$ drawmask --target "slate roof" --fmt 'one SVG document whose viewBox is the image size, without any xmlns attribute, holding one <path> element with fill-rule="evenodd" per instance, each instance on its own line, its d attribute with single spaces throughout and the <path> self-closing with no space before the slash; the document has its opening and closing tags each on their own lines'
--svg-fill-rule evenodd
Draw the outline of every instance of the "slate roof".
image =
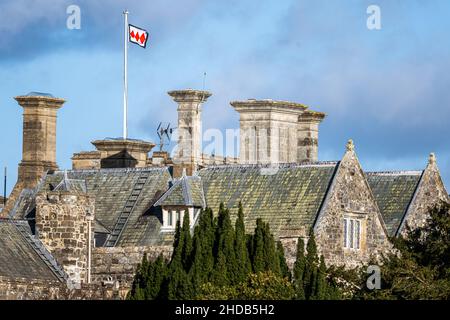
<svg viewBox="0 0 450 320">
<path fill-rule="evenodd" d="M 395 236 L 396 232 L 400 225 L 402 220 L 408 209 L 421 178 L 422 171 L 407 171 L 403 172 L 367 172 L 366 176 L 384 220 L 389 236 Z"/>
<path fill-rule="evenodd" d="M 160 197 L 163 192 L 167 190 L 171 177 L 167 168 L 155 168 L 133 169 L 129 168 L 127 169 L 74 170 L 66 171 L 68 179 L 85 181 L 87 192 L 95 196 L 95 218 L 100 223 L 95 227 L 99 230 L 112 230 L 125 205 L 133 190 L 133 187 L 142 174 L 148 174 L 148 178 L 124 229 L 117 245 L 122 246 L 144 245 L 157 244 L 166 241 L 159 233 L 161 222 L 161 218 L 159 214 L 144 215 L 148 208 Z M 43 184 L 43 188 L 50 189 L 50 185 L 57 186 L 64 178 L 64 171 L 56 171 L 55 173 L 47 176 Z"/>
<path fill-rule="evenodd" d="M 298 236 L 310 230 L 320 209 L 335 173 L 338 162 L 319 162 L 314 164 L 280 165 L 277 172 L 271 172 L 269 168 L 259 165 L 230 165 L 204 168 L 197 173 L 202 179 L 207 206 L 213 209 L 213 213 L 217 213 L 221 202 L 230 209 L 230 213 L 235 217 L 237 213 L 239 202 L 242 202 L 247 232 L 253 232 L 258 217 L 270 223 L 271 229 L 275 236 L 282 234 L 286 236 Z"/>
<path fill-rule="evenodd" d="M 15 224 L 23 224 L 24 226 L 28 226 L 28 222 L 24 221 L 0 219 L 0 276 L 13 279 L 18 278 L 23 278 L 33 280 L 48 280 L 59 281 L 53 273 L 27 241 L 24 236 L 20 233 Z"/>
<path fill-rule="evenodd" d="M 206 206 L 203 192 L 203 188 L 201 178 L 197 176 L 184 176 L 177 180 L 176 180 L 172 187 L 155 203 L 155 206 L 189 206 L 200 207 L 204 208 Z"/>
</svg>

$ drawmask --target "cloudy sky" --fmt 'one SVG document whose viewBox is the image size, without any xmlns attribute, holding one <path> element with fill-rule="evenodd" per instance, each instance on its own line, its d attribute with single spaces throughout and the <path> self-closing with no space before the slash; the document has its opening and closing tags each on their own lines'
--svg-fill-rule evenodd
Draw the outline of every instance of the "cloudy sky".
<svg viewBox="0 0 450 320">
<path fill-rule="evenodd" d="M 57 160 L 60 168 L 71 168 L 70 158 L 74 152 L 93 149 L 90 140 L 121 136 L 122 128 L 123 17 L 122 12 L 125 7 L 130 11 L 130 23 L 148 29 L 151 41 L 145 50 L 133 45 L 129 49 L 129 132 L 131 137 L 156 141 L 155 129 L 160 121 L 176 123 L 176 105 L 165 92 L 173 89 L 202 88 L 203 72 L 207 72 L 206 89 L 214 93 L 203 109 L 204 128 L 217 128 L 221 130 L 239 127 L 238 115 L 228 103 L 233 100 L 253 98 L 270 98 L 301 102 L 328 115 L 320 129 L 319 160 L 337 160 L 342 157 L 347 139 L 352 138 L 364 170 L 415 170 L 425 168 L 429 152 L 435 152 L 446 184 L 450 185 L 450 121 L 450 2 L 435 0 L 294 0 L 290 1 L 240 0 L 219 1 L 185 0 L 120 1 L 116 0 L 79 1 L 73 0 L 1 0 L 0 5 L 0 91 L 1 147 L 0 165 L 9 167 L 9 191 L 16 178 L 17 165 L 21 160 L 22 128 L 21 109 L 12 97 L 34 91 L 47 92 L 67 100 L 58 117 Z M 368 30 L 366 9 L 373 3 L 381 8 L 381 30 Z M 68 6 L 75 4 L 81 8 L 81 30 L 69 30 L 66 26 Z"/>
</svg>

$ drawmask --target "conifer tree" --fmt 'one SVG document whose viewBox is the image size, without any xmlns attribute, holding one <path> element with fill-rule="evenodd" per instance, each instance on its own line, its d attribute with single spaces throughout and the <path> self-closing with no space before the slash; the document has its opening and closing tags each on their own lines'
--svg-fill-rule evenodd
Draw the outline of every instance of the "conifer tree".
<svg viewBox="0 0 450 320">
<path fill-rule="evenodd" d="M 149 268 L 149 273 L 150 275 L 147 281 L 145 292 L 145 296 L 146 300 L 152 300 L 160 297 L 161 287 L 166 275 L 166 263 L 161 253 L 156 260 L 152 264 L 151 268 Z"/>
<path fill-rule="evenodd" d="M 215 274 L 214 279 L 220 280 L 223 286 L 234 283 L 237 269 L 235 252 L 234 247 L 234 231 L 231 223 L 229 211 L 225 208 L 221 202 L 219 213 L 216 237 L 216 265 L 214 269 Z"/>
<path fill-rule="evenodd" d="M 286 279 L 291 280 L 291 273 L 287 265 L 284 253 L 284 249 L 282 244 L 281 241 L 278 241 L 277 244 L 277 252 L 279 261 L 280 269 L 280 273 L 283 278 L 288 278 Z"/>
<path fill-rule="evenodd" d="M 164 294 L 166 294 L 168 299 L 172 300 L 181 299 L 192 299 L 194 294 L 193 286 L 184 267 L 183 262 L 187 260 L 189 245 L 185 245 L 187 233 L 189 232 L 189 217 L 185 213 L 183 224 L 183 228 L 180 227 L 180 221 L 177 221 L 176 228 L 174 246 L 174 250 L 172 255 L 172 259 L 169 266 L 168 275 L 165 282 Z"/>
<path fill-rule="evenodd" d="M 192 249 L 192 239 L 190 229 L 190 220 L 188 210 L 185 210 L 183 221 L 182 231 L 183 235 L 182 235 L 184 242 L 183 240 L 182 255 L 182 261 L 184 270 L 187 271 L 190 269 L 192 261 L 191 259 Z"/>
<path fill-rule="evenodd" d="M 303 280 L 305 295 L 307 299 L 314 295 L 316 289 L 317 273 L 318 266 L 319 260 L 317 253 L 317 248 L 313 231 L 311 231 L 310 236 L 307 243 L 307 251 L 305 263 L 305 268 Z"/>
<path fill-rule="evenodd" d="M 326 267 L 323 255 L 321 255 L 319 268 L 317 270 L 316 282 L 315 287 L 314 299 L 318 300 L 322 300 L 327 299 L 328 291 L 328 285 L 326 277 Z"/>
<path fill-rule="evenodd" d="M 306 259 L 304 251 L 304 242 L 302 238 L 298 238 L 297 249 L 297 255 L 293 270 L 294 282 L 296 294 L 296 300 L 305 300 L 304 283 L 303 281 L 306 264 Z"/>
<path fill-rule="evenodd" d="M 240 202 L 239 205 L 238 216 L 235 225 L 235 248 L 237 268 L 235 278 L 235 284 L 240 283 L 247 279 L 248 274 L 251 272 L 251 264 L 248 251 L 247 244 L 247 238 L 245 232 L 244 217 L 242 205 Z"/>
<path fill-rule="evenodd" d="M 278 252 L 277 252 L 274 238 L 270 231 L 269 223 L 264 223 L 264 227 L 263 231 L 264 237 L 264 256 L 265 266 L 264 271 L 272 271 L 275 275 L 280 276 L 281 274 L 279 259 Z"/>
<path fill-rule="evenodd" d="M 265 268 L 264 242 L 264 224 L 261 218 L 256 219 L 256 226 L 255 231 L 253 236 L 252 247 L 252 267 L 254 273 L 263 272 Z"/>
</svg>

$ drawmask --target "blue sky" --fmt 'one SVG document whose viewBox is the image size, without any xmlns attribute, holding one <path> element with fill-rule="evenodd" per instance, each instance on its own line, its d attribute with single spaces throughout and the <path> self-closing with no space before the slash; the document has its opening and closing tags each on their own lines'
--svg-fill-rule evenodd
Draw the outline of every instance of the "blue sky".
<svg viewBox="0 0 450 320">
<path fill-rule="evenodd" d="M 450 2 L 446 0 L 417 1 L 411 0 L 308 0 L 276 1 L 254 0 L 209 1 L 193 0 L 174 1 L 164 0 L 140 1 L 99 0 L 95 1 L 2 0 L 0 4 L 0 85 L 1 145 L 0 167 L 9 167 L 9 191 L 16 179 L 17 165 L 21 160 L 22 126 L 21 109 L 12 97 L 34 91 L 47 92 L 67 100 L 58 117 L 57 160 L 60 168 L 71 168 L 70 158 L 74 152 L 94 149 L 89 141 L 122 135 L 122 78 L 123 22 L 122 12 L 125 6 L 130 12 L 130 23 L 148 29 L 151 41 L 145 50 L 133 45 L 129 51 L 129 132 L 131 137 L 157 141 L 155 130 L 160 121 L 176 123 L 176 105 L 166 93 L 169 89 L 202 88 L 203 73 L 207 72 L 206 89 L 214 93 L 204 107 L 203 128 L 235 128 L 239 126 L 238 115 L 228 103 L 234 100 L 253 98 L 271 98 L 300 102 L 329 115 L 320 127 L 319 160 L 341 159 L 348 138 L 354 139 L 359 158 L 365 170 L 415 170 L 425 168 L 429 152 L 435 152 L 446 186 L 450 184 L 450 150 L 448 146 L 450 110 Z M 375 4 L 381 8 L 382 30 L 371 31 L 366 28 L 367 6 Z M 81 30 L 66 29 L 66 8 L 73 3 L 81 8 Z"/>
</svg>

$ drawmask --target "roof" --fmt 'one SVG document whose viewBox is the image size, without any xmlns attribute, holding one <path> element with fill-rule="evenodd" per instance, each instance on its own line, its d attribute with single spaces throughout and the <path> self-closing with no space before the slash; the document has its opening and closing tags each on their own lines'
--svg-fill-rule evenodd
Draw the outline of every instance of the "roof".
<svg viewBox="0 0 450 320">
<path fill-rule="evenodd" d="M 201 170 L 197 173 L 202 179 L 207 206 L 213 209 L 213 213 L 217 213 L 221 202 L 230 209 L 232 216 L 237 214 L 239 202 L 242 202 L 247 232 L 252 232 L 256 225 L 256 219 L 260 217 L 270 223 L 271 229 L 275 236 L 281 235 L 288 236 L 299 236 L 309 231 L 313 224 L 323 202 L 339 162 L 319 162 L 310 164 L 280 165 L 275 171 L 271 172 L 270 167 L 259 165 L 232 165 L 209 167 Z"/>
<path fill-rule="evenodd" d="M 59 184 L 54 188 L 54 191 L 66 191 L 84 193 L 86 192 L 86 184 L 85 180 L 81 179 L 69 179 L 66 171 L 63 178 Z"/>
<path fill-rule="evenodd" d="M 161 218 L 159 214 L 145 215 L 148 209 L 168 188 L 171 177 L 167 168 L 146 168 L 134 169 L 128 168 L 126 169 L 71 170 L 66 172 L 68 179 L 80 180 L 84 180 L 88 194 L 95 196 L 95 218 L 98 224 L 96 229 L 106 231 L 113 230 L 116 223 L 127 201 L 131 196 L 134 187 L 138 180 L 143 176 L 147 177 L 131 214 L 117 244 L 119 246 L 155 244 L 166 241 L 159 236 L 159 229 L 161 225 Z M 56 186 L 64 179 L 64 171 L 56 171 L 55 173 L 47 176 L 42 188 L 50 189 L 49 184 Z"/>
<path fill-rule="evenodd" d="M 388 232 L 389 236 L 394 236 L 413 198 L 416 189 L 420 181 L 422 171 L 405 171 L 401 172 L 367 172 L 366 175 L 367 179 L 382 215 Z"/>
<path fill-rule="evenodd" d="M 51 270 L 37 253 L 26 239 L 19 231 L 15 224 L 21 224 L 25 227 L 29 227 L 26 221 L 13 221 L 4 219 L 0 219 L 0 276 L 14 279 L 17 278 L 23 278 L 32 280 L 58 280 Z"/>
<path fill-rule="evenodd" d="M 155 204 L 155 206 L 189 206 L 200 207 L 204 208 L 206 206 L 203 192 L 203 188 L 201 178 L 198 176 L 184 176 L 176 181 L 173 185 Z"/>
</svg>

